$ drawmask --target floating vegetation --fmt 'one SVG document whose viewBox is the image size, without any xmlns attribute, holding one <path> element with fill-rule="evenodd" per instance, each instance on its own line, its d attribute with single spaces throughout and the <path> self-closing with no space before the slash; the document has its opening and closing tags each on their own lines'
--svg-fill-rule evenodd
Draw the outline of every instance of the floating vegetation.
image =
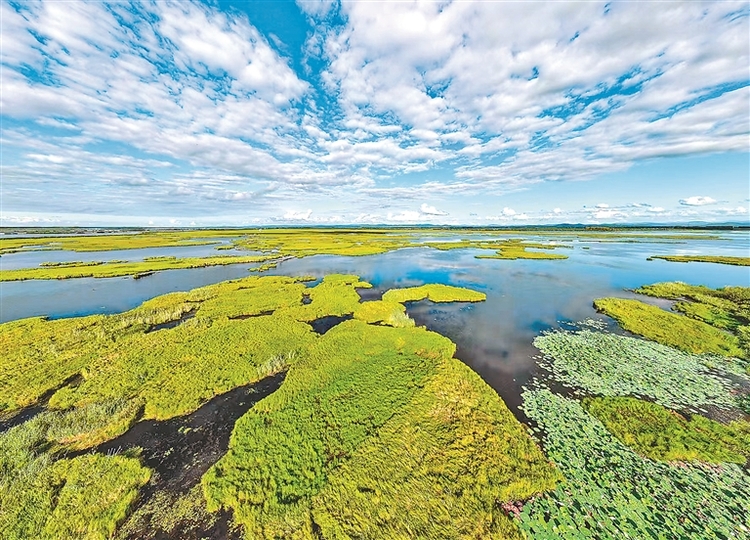
<svg viewBox="0 0 750 540">
<path fill-rule="evenodd" d="M 600 421 L 618 439 L 641 455 L 658 461 L 700 461 L 712 463 L 731 462 L 744 464 L 750 456 L 750 424 L 746 421 L 736 421 L 728 425 L 721 424 L 697 415 L 684 416 L 656 404 L 629 397 L 584 398 L 583 405 L 586 410 Z"/>
<path fill-rule="evenodd" d="M 401 302 L 399 303 L 428 299 L 433 302 L 477 302 L 486 300 L 486 294 L 469 289 L 439 284 L 429 284 L 416 287 L 393 289 L 385 292 L 382 297 L 382 301 Z"/>
<path fill-rule="evenodd" d="M 315 528 L 324 539 L 357 536 L 364 538 L 403 537 L 442 538 L 483 537 L 500 532 L 505 539 L 519 535 L 497 503 L 524 499 L 553 487 L 558 476 L 499 398 L 475 373 L 452 358 L 456 347 L 446 338 L 421 328 L 392 328 L 351 320 L 339 324 L 318 339 L 307 357 L 293 364 L 281 389 L 259 403 L 236 423 L 228 453 L 204 476 L 203 485 L 210 509 L 231 508 L 251 538 L 311 538 Z"/>
<path fill-rule="evenodd" d="M 750 257 L 718 256 L 684 255 L 669 255 L 665 256 L 657 255 L 648 258 L 647 260 L 660 259 L 672 262 L 683 262 L 681 263 L 696 262 L 713 263 L 740 266 L 750 266 Z"/>
<path fill-rule="evenodd" d="M 615 319 L 626 330 L 662 344 L 668 345 L 689 353 L 710 353 L 733 357 L 741 357 L 746 356 L 737 337 L 701 321 L 672 313 L 659 308 L 636 300 L 613 298 L 602 298 L 594 301 L 594 307 L 599 311 Z"/>
<path fill-rule="evenodd" d="M 646 396 L 664 406 L 672 408 L 691 408 L 709 404 L 722 408 L 730 408 L 736 406 L 733 383 L 727 378 L 716 376 L 724 366 L 711 356 L 690 354 L 656 343 L 629 337 L 585 330 L 576 332 L 556 331 L 544 334 L 534 339 L 534 345 L 546 355 L 540 365 L 550 371 L 553 378 L 569 386 L 579 388 L 591 393 L 606 396 Z"/>
<path fill-rule="evenodd" d="M 543 440 L 547 455 L 558 465 L 566 480 L 553 492 L 524 505 L 518 522 L 530 538 L 594 539 L 629 538 L 740 539 L 750 537 L 750 477 L 737 465 L 666 464 L 641 457 L 611 434 L 576 401 L 556 395 L 545 389 L 523 392 L 524 410 L 545 432 Z"/>
<path fill-rule="evenodd" d="M 200 258 L 155 257 L 141 261 L 118 261 L 68 264 L 67 263 L 55 264 L 48 263 L 44 267 L 7 270 L 0 271 L 0 281 L 17 281 L 37 279 L 66 279 L 90 277 L 99 278 L 117 277 L 121 276 L 151 274 L 157 271 L 194 268 L 263 262 L 273 258 L 272 256 L 215 256 Z"/>
</svg>

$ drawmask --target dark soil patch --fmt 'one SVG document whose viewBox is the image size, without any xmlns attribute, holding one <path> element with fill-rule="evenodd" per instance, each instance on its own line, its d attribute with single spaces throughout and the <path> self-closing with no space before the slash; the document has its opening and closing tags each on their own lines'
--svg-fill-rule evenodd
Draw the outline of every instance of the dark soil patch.
<svg viewBox="0 0 750 540">
<path fill-rule="evenodd" d="M 354 317 L 350 313 L 349 315 L 339 316 L 327 316 L 316 319 L 309 323 L 314 331 L 319 334 L 322 335 L 335 326 L 346 320 L 350 320 Z"/>
<path fill-rule="evenodd" d="M 255 314 L 246 314 L 229 317 L 228 316 L 229 320 L 244 320 L 258 317 L 271 315 L 275 312 L 273 310 L 269 310 L 265 311 Z"/>
<path fill-rule="evenodd" d="M 203 474 L 227 452 L 230 436 L 236 421 L 260 400 L 277 390 L 283 381 L 286 373 L 281 373 L 254 384 L 237 388 L 214 398 L 192 414 L 164 421 L 141 421 L 121 436 L 94 448 L 95 453 L 113 454 L 140 447 L 142 462 L 154 472 L 150 481 L 141 491 L 128 520 L 123 524 L 118 538 L 136 539 L 213 540 L 241 539 L 240 531 L 232 527 L 229 511 L 211 514 L 200 508 L 188 518 L 171 524 L 167 532 L 160 526 L 159 515 L 170 510 L 160 507 L 157 501 L 175 501 L 198 484 Z"/>
<path fill-rule="evenodd" d="M 196 310 L 192 310 L 185 313 L 178 319 L 154 325 L 148 328 L 144 333 L 149 333 L 165 329 L 169 329 L 174 328 L 179 325 L 190 319 L 194 318 L 196 314 Z"/>
<path fill-rule="evenodd" d="M 60 385 L 48 391 L 41 396 L 37 402 L 17 411 L 10 417 L 0 421 L 0 434 L 31 419 L 47 409 L 47 406 L 50 399 L 57 391 L 66 386 L 77 386 L 82 380 L 81 374 L 75 374 L 67 379 Z"/>
</svg>

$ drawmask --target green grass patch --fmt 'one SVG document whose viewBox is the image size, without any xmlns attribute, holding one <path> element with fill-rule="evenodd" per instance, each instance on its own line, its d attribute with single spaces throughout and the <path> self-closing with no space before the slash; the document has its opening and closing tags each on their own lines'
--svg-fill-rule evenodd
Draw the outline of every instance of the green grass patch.
<svg viewBox="0 0 750 540">
<path fill-rule="evenodd" d="M 383 324 L 396 327 L 415 326 L 414 320 L 408 317 L 405 312 L 405 306 L 401 303 L 394 301 L 380 300 L 360 303 L 354 311 L 354 318 L 372 324 Z"/>
<path fill-rule="evenodd" d="M 750 423 L 743 421 L 736 421 L 726 426 L 697 415 L 686 417 L 656 404 L 629 397 L 584 398 L 583 405 L 586 410 L 600 421 L 613 434 L 621 441 L 641 455 L 658 461 L 700 461 L 712 463 L 731 462 L 744 464 L 750 455 Z"/>
<path fill-rule="evenodd" d="M 47 265 L 39 268 L 31 268 L 7 270 L 0 271 L 0 281 L 44 280 L 55 279 L 68 279 L 89 277 L 102 278 L 128 276 L 167 270 L 196 268 L 234 264 L 256 263 L 268 260 L 272 256 L 213 256 L 215 257 L 193 258 L 157 257 L 139 261 L 119 261 L 84 263 Z"/>
<path fill-rule="evenodd" d="M 536 242 L 530 242 L 519 239 L 511 239 L 498 243 L 491 247 L 499 249 L 494 255 L 477 255 L 476 258 L 481 259 L 503 259 L 507 260 L 528 259 L 559 260 L 568 258 L 567 254 L 551 253 L 547 251 L 563 247 L 572 247 L 560 244 L 547 244 Z M 537 249 L 546 251 L 528 251 L 528 249 Z"/>
<path fill-rule="evenodd" d="M 70 459 L 55 460 L 49 452 L 50 427 L 55 425 L 55 419 L 38 417 L 0 435 L 0 537 L 9 540 L 46 539 L 65 540 L 72 538 L 104 540 L 111 537 L 116 527 L 125 517 L 127 510 L 137 496 L 137 490 L 149 480 L 151 471 L 141 466 L 137 458 L 124 455 L 108 456 L 90 454 Z"/>
<path fill-rule="evenodd" d="M 554 492 L 525 505 L 520 517 L 520 525 L 530 538 L 586 539 L 632 538 L 731 539 L 747 538 L 750 527 L 750 476 L 734 463 L 715 466 L 696 464 L 671 465 L 641 457 L 611 434 L 576 401 L 553 394 L 547 390 L 536 390 L 523 393 L 524 410 L 544 431 L 544 447 L 548 455 L 560 468 L 566 479 Z"/>
<path fill-rule="evenodd" d="M 469 527 L 476 531 L 514 530 L 498 506 L 501 500 L 527 497 L 550 488 L 558 477 L 496 395 L 469 370 L 451 358 L 456 347 L 446 338 L 420 328 L 388 328 L 353 320 L 339 324 L 317 340 L 308 357 L 293 364 L 281 389 L 262 401 L 236 423 L 228 453 L 202 479 L 210 509 L 230 507 L 251 538 L 313 538 L 313 527 L 319 527 L 324 538 L 338 538 L 348 534 L 363 538 L 406 537 L 419 529 L 425 538 L 459 538 Z M 408 500 L 406 493 L 418 495 L 412 506 L 442 490 L 444 501 L 435 501 L 411 517 L 398 506 Z M 403 495 L 394 494 L 397 484 L 380 484 L 381 477 L 392 474 L 411 479 Z M 431 452 L 441 451 L 443 456 L 428 457 Z"/>
<path fill-rule="evenodd" d="M 433 302 L 477 302 L 486 300 L 486 294 L 466 288 L 450 286 L 441 284 L 428 284 L 420 286 L 398 289 L 393 289 L 385 292 L 382 297 L 383 301 L 400 303 L 427 299 Z"/>
<path fill-rule="evenodd" d="M 602 298 L 594 301 L 594 307 L 599 311 L 615 319 L 626 330 L 657 342 L 691 353 L 711 353 L 734 357 L 743 357 L 746 353 L 741 349 L 738 337 L 713 327 L 701 321 L 672 313 L 636 300 L 613 298 Z"/>
<path fill-rule="evenodd" d="M 656 259 L 660 259 L 672 262 L 682 262 L 680 263 L 696 262 L 713 263 L 740 266 L 750 266 L 750 257 L 718 256 L 683 255 L 673 255 L 665 256 L 658 255 L 649 257 L 649 260 Z"/>
</svg>

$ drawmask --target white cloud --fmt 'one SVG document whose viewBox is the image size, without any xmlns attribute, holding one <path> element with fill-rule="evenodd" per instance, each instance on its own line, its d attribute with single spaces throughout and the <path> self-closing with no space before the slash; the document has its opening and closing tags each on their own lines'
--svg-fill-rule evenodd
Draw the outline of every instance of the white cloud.
<svg viewBox="0 0 750 540">
<path fill-rule="evenodd" d="M 397 222 L 410 222 L 419 221 L 422 217 L 422 213 L 415 211 L 401 211 L 399 214 L 388 213 L 388 221 Z"/>
<path fill-rule="evenodd" d="M 516 211 L 513 209 L 508 207 L 504 207 L 506 208 L 503 208 L 502 213 L 503 216 L 514 216 L 516 215 Z"/>
<path fill-rule="evenodd" d="M 700 206 L 716 204 L 717 202 L 716 200 L 710 197 L 702 196 L 694 196 L 679 200 L 681 205 L 690 206 Z"/>
<path fill-rule="evenodd" d="M 21 210 L 38 203 L 29 193 L 49 193 L 39 204 L 46 210 L 92 213 L 119 206 L 171 215 L 175 204 L 185 213 L 202 210 L 216 216 L 225 205 L 261 207 L 263 198 L 300 200 L 298 195 L 345 196 L 353 202 L 352 215 L 378 216 L 373 206 L 385 197 L 409 198 L 417 204 L 434 196 L 458 205 L 465 195 L 503 194 L 536 188 L 545 181 L 586 180 L 651 158 L 747 150 L 750 89 L 746 84 L 750 52 L 746 7 L 736 2 L 649 4 L 648 11 L 638 2 L 517 3 L 509 2 L 346 2 L 298 0 L 312 27 L 302 63 L 324 66 L 322 73 L 295 72 L 294 63 L 279 53 L 247 17 L 195 1 L 120 4 L 43 2 L 2 4 L 2 111 L 25 127 L 3 133 L 3 190 L 4 205 Z M 399 184 L 399 176 L 439 168 L 447 174 L 418 183 Z M 425 203 L 416 214 L 423 216 L 457 215 L 452 206 L 439 210 Z M 681 199 L 681 206 L 708 206 L 717 202 L 707 196 Z M 407 210 L 393 217 L 409 221 L 414 214 Z M 90 151 L 98 145 L 119 150 Z"/>
<path fill-rule="evenodd" d="M 303 211 L 287 210 L 283 217 L 284 220 L 303 221 L 309 221 L 312 214 L 312 209 L 307 209 L 309 210 Z"/>
<path fill-rule="evenodd" d="M 554 208 L 553 211 L 554 214 L 561 214 L 562 212 L 563 211 L 559 208 Z"/>
<path fill-rule="evenodd" d="M 448 213 L 437 209 L 436 207 L 423 203 L 420 208 L 421 213 L 424 214 L 438 216 L 444 216 L 448 215 Z"/>
</svg>

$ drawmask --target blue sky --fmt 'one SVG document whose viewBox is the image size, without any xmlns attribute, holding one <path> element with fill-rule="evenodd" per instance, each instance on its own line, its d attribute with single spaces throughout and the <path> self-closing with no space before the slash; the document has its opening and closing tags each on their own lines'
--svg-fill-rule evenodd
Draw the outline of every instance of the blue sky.
<svg viewBox="0 0 750 540">
<path fill-rule="evenodd" d="M 747 2 L 336 2 L 331 0 L 234 2 L 2 2 L 2 131 L 0 225 L 213 225 L 422 223 L 453 224 L 619 223 L 750 220 L 750 8 Z"/>
</svg>

